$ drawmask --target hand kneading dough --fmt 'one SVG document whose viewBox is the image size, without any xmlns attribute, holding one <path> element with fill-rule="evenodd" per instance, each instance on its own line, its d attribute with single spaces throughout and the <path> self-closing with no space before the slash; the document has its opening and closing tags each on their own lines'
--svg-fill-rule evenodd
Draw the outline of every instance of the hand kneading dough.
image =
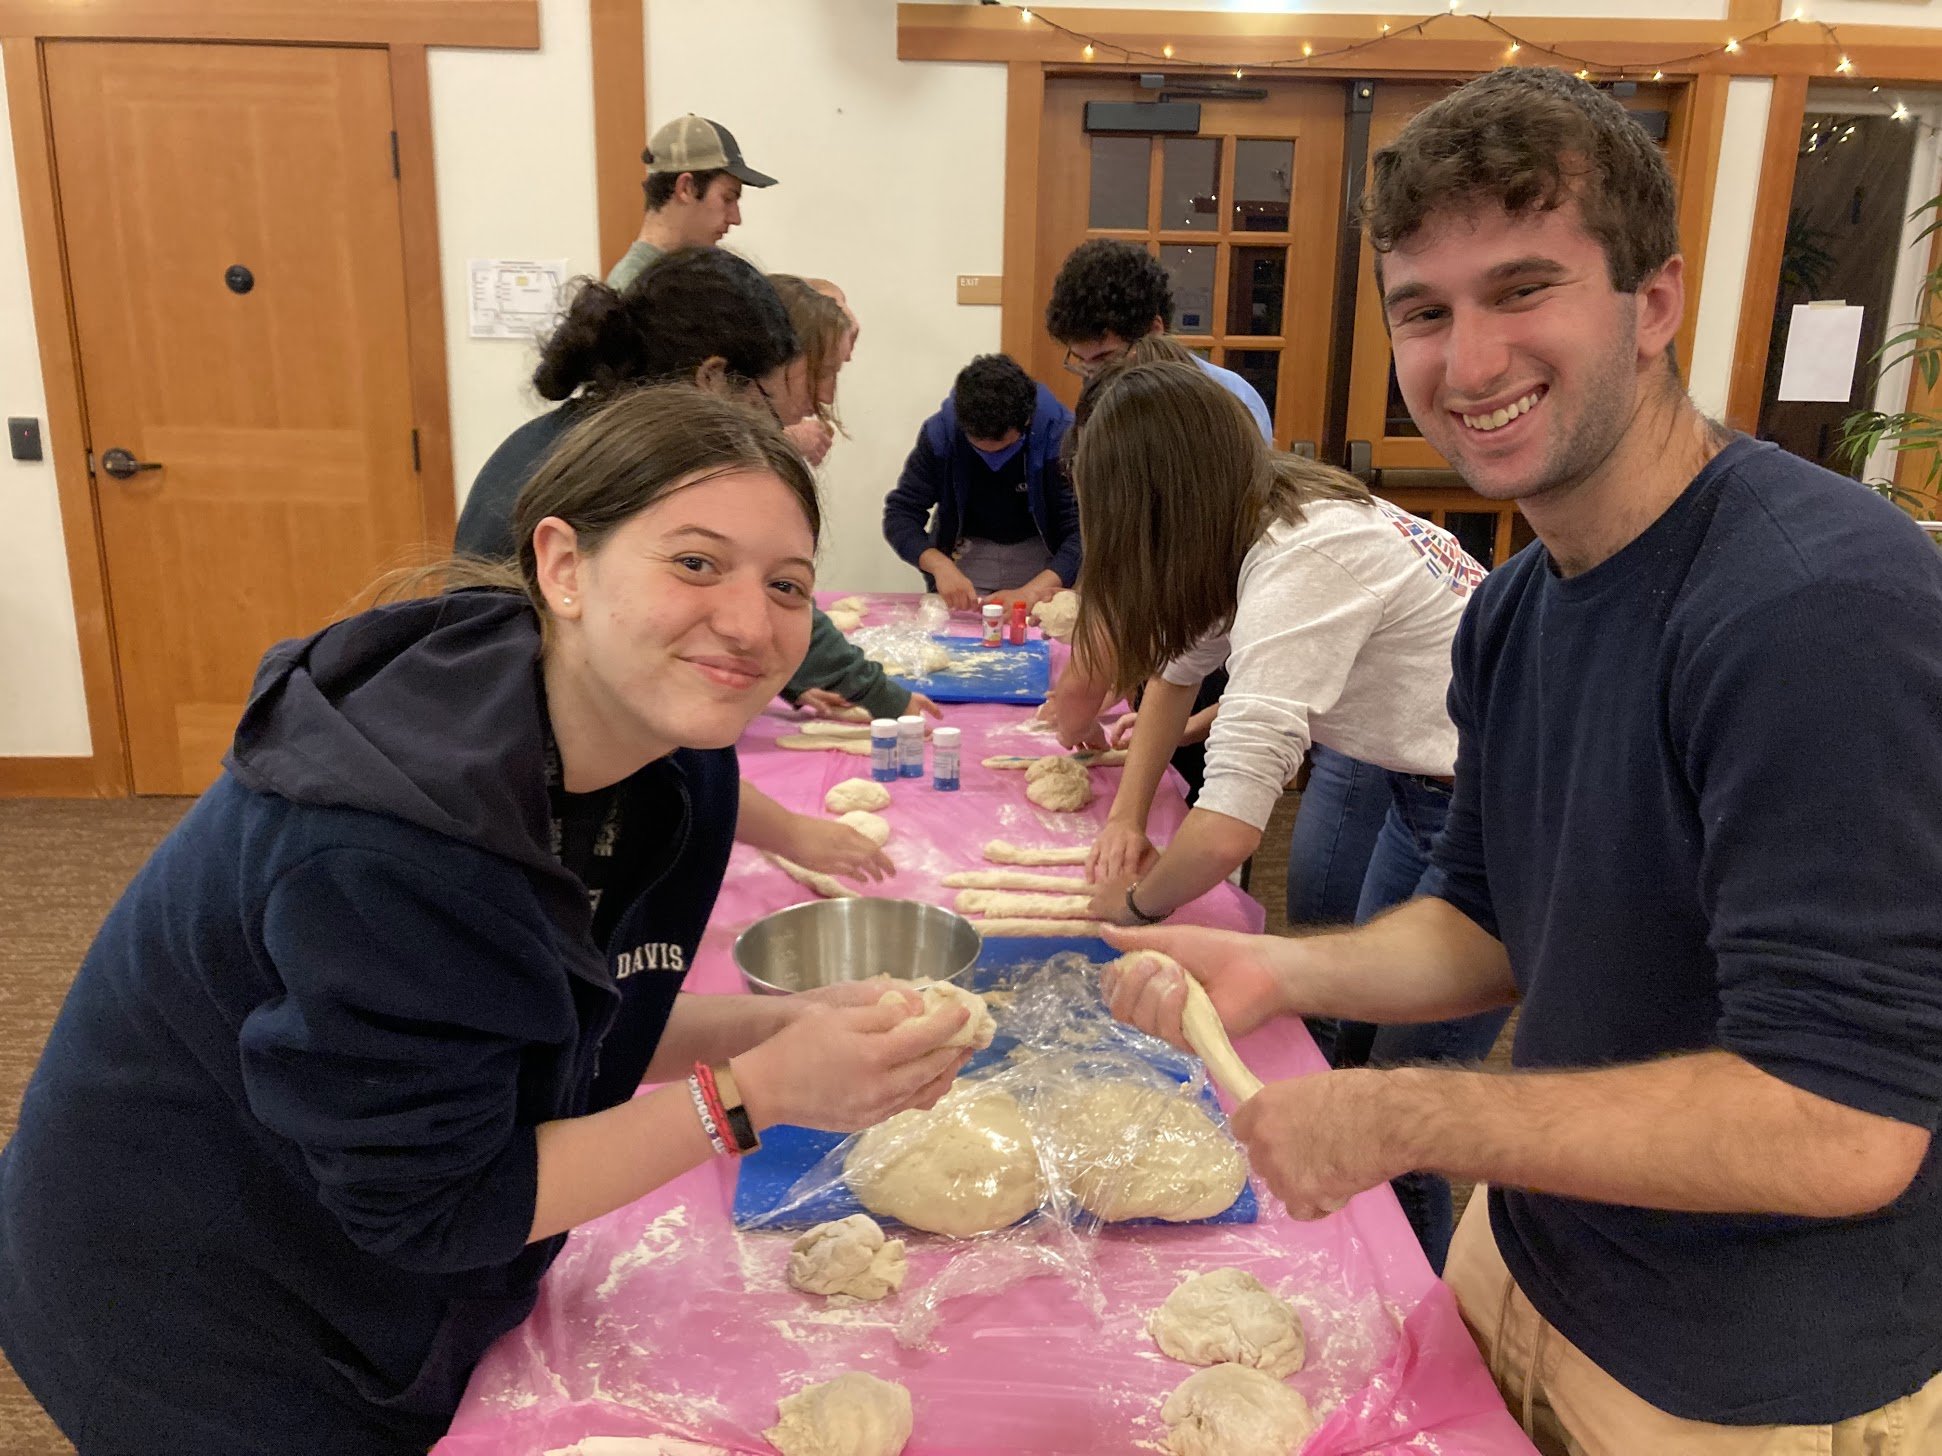
<svg viewBox="0 0 1942 1456">
<path fill-rule="evenodd" d="M 860 1202 L 870 1211 L 922 1230 L 963 1238 L 1009 1226 L 1038 1207 L 1044 1191 L 1032 1132 L 1016 1100 L 1007 1093 L 972 1083 L 960 1083 L 931 1110 L 911 1109 L 897 1114 L 860 1135 L 845 1159 L 845 1177 Z"/>
<path fill-rule="evenodd" d="M 879 815 L 860 809 L 846 812 L 838 816 L 838 821 L 857 831 L 880 847 L 886 844 L 891 833 L 890 824 Z"/>
<path fill-rule="evenodd" d="M 1084 809 L 1092 799 L 1090 780 L 1084 767 L 1069 759 L 1056 757 L 1043 760 L 1026 771 L 1027 782 L 1026 795 L 1031 802 L 1054 812 L 1074 812 Z"/>
<path fill-rule="evenodd" d="M 1181 1223 L 1211 1217 L 1230 1208 L 1246 1182 L 1246 1164 L 1240 1149 L 1188 1094 L 1129 1080 L 1096 1078 L 1050 1087 L 1041 1100 L 1041 1126 L 1056 1130 L 1054 1156 L 1082 1207 L 1107 1223 L 1149 1218 Z"/>
<path fill-rule="evenodd" d="M 1161 1349 L 1172 1358 L 1194 1365 L 1236 1364 L 1257 1368 L 1280 1380 L 1300 1369 L 1306 1352 L 1303 1331 L 1294 1309 L 1243 1269 L 1223 1268 L 1186 1278 L 1149 1319 L 1149 1329 Z"/>
<path fill-rule="evenodd" d="M 917 980 L 900 983 L 898 989 L 887 990 L 879 1000 L 879 1004 L 901 1000 L 900 990 L 916 991 L 924 1002 L 922 1014 L 927 1016 L 939 1010 L 963 1005 L 968 1007 L 971 1014 L 963 1027 L 944 1046 L 982 1048 L 989 1046 L 995 1034 L 995 1022 L 981 996 L 949 982 Z"/>
<path fill-rule="evenodd" d="M 797 1289 L 820 1295 L 844 1295 L 863 1300 L 878 1300 L 899 1289 L 907 1273 L 904 1241 L 886 1238 L 881 1228 L 867 1215 L 857 1214 L 815 1226 L 793 1242 L 787 1270 L 787 1281 Z"/>
<path fill-rule="evenodd" d="M 835 815 L 856 810 L 874 811 L 889 807 L 891 796 L 887 788 L 871 779 L 851 778 L 837 783 L 827 792 L 824 802 L 827 811 Z"/>
<path fill-rule="evenodd" d="M 1219 1364 L 1191 1375 L 1169 1396 L 1161 1412 L 1168 1429 L 1167 1449 L 1177 1456 L 1292 1456 L 1318 1425 L 1301 1394 L 1255 1368 L 1232 1364 Z"/>
<path fill-rule="evenodd" d="M 848 1372 L 830 1381 L 807 1386 L 778 1403 L 779 1423 L 763 1433 L 783 1456 L 898 1456 L 910 1437 L 913 1421 L 910 1397 L 906 1388 L 861 1372 Z"/>
</svg>

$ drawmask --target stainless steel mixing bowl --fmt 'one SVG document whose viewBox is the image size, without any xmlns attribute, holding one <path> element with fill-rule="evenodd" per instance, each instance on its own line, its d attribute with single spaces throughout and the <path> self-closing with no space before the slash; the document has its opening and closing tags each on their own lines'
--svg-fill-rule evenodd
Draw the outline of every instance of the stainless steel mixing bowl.
<svg viewBox="0 0 1942 1456">
<path fill-rule="evenodd" d="M 844 981 L 858 981 L 881 975 L 904 979 L 957 980 L 970 970 L 980 951 L 982 938 L 969 921 L 939 906 L 912 900 L 859 897 L 806 902 L 774 913 L 754 923 L 737 938 L 732 953 L 748 986 L 759 993 L 786 994 Z"/>
</svg>

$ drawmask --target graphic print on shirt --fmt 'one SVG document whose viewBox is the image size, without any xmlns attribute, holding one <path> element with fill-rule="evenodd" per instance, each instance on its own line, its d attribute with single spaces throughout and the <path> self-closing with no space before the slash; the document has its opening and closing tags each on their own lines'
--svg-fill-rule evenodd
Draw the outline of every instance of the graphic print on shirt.
<svg viewBox="0 0 1942 1456">
<path fill-rule="evenodd" d="M 685 972 L 685 957 L 682 945 L 668 942 L 646 942 L 629 951 L 621 951 L 616 955 L 614 963 L 614 977 L 618 982 L 645 971 Z"/>
<path fill-rule="evenodd" d="M 1458 597 L 1467 597 L 1483 579 L 1486 573 L 1483 567 L 1468 555 L 1450 533 L 1378 497 L 1373 500 L 1374 506 L 1416 550 L 1432 577 Z"/>
</svg>

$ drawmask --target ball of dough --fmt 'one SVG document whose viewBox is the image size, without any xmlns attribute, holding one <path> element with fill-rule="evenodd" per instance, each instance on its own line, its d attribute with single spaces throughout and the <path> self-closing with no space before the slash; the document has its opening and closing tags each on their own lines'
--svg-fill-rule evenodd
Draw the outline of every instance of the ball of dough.
<svg viewBox="0 0 1942 1456">
<path fill-rule="evenodd" d="M 923 1230 L 961 1239 L 1008 1226 L 1039 1207 L 1044 1190 L 1033 1134 L 1016 1100 L 1006 1092 L 973 1083 L 960 1083 L 931 1110 L 911 1109 L 897 1114 L 860 1135 L 845 1158 L 845 1178 L 861 1203 L 872 1212 Z"/>
<path fill-rule="evenodd" d="M 880 847 L 886 844 L 891 833 L 890 825 L 885 819 L 867 810 L 857 809 L 839 815 L 839 821 L 860 833 Z"/>
<path fill-rule="evenodd" d="M 1167 1449 L 1176 1456 L 1292 1456 L 1318 1425 L 1302 1395 L 1262 1371 L 1235 1364 L 1219 1364 L 1192 1374 L 1169 1396 L 1162 1409 L 1162 1418 L 1168 1428 Z"/>
<path fill-rule="evenodd" d="M 828 610 L 832 613 L 839 611 L 854 612 L 860 616 L 866 614 L 869 609 L 867 598 L 860 594 L 853 594 L 833 601 Z"/>
<path fill-rule="evenodd" d="M 862 613 L 833 606 L 826 614 L 830 622 L 843 634 L 847 634 L 855 630 L 862 622 Z"/>
<path fill-rule="evenodd" d="M 1300 1369 L 1305 1355 L 1305 1337 L 1294 1307 L 1265 1288 L 1253 1275 L 1236 1268 L 1222 1268 L 1186 1278 L 1149 1319 L 1149 1329 L 1161 1349 L 1172 1358 L 1194 1365 L 1236 1364 L 1257 1368 L 1280 1380 Z"/>
<path fill-rule="evenodd" d="M 1026 795 L 1031 802 L 1054 812 L 1075 812 L 1084 809 L 1092 800 L 1092 791 L 1089 777 L 1084 766 L 1069 758 L 1053 757 L 1041 760 L 1026 771 L 1027 782 Z"/>
<path fill-rule="evenodd" d="M 953 983 L 924 980 L 902 982 L 902 989 L 919 992 L 924 1004 L 922 1014 L 927 1016 L 941 1009 L 962 1005 L 970 1010 L 970 1018 L 944 1046 L 982 1048 L 990 1046 L 995 1034 L 995 1022 L 982 997 Z M 885 991 L 878 1004 L 901 999 L 899 990 Z"/>
<path fill-rule="evenodd" d="M 913 1423 L 911 1400 L 906 1388 L 861 1372 L 848 1372 L 830 1381 L 807 1386 L 778 1402 L 779 1423 L 763 1433 L 766 1439 L 784 1456 L 898 1456 L 909 1439 Z"/>
<path fill-rule="evenodd" d="M 1062 589 L 1036 608 L 1033 615 L 1045 634 L 1058 640 L 1067 642 L 1071 640 L 1079 609 L 1079 595 L 1071 589 Z"/>
<path fill-rule="evenodd" d="M 1187 1092 L 1118 1078 L 1089 1078 L 1048 1088 L 1041 1095 L 1041 1125 L 1050 1130 L 1054 1158 L 1065 1183 L 1084 1209 L 1108 1223 L 1147 1218 L 1182 1223 L 1212 1217 L 1230 1208 L 1246 1183 L 1246 1163 L 1241 1151 Z"/>
<path fill-rule="evenodd" d="M 837 783 L 827 791 L 824 802 L 826 810 L 835 815 L 857 810 L 875 811 L 889 806 L 892 797 L 884 785 L 869 779 L 851 778 Z"/>
<path fill-rule="evenodd" d="M 863 1300 L 879 1300 L 900 1288 L 907 1271 L 904 1242 L 886 1238 L 880 1226 L 866 1214 L 857 1214 L 815 1226 L 792 1243 L 786 1280 L 797 1289 L 820 1295 L 844 1295 Z"/>
</svg>

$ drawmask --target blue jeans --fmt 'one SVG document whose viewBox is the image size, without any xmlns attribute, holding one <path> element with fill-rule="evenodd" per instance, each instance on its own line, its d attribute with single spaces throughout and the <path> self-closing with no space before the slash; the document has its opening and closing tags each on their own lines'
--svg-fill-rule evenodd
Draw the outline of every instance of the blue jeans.
<svg viewBox="0 0 1942 1456">
<path fill-rule="evenodd" d="M 1331 831 L 1327 823 L 1310 832 L 1319 840 L 1347 841 L 1361 830 L 1376 785 L 1386 802 L 1357 898 L 1353 919 L 1359 924 L 1410 898 L 1428 865 L 1431 847 L 1448 811 L 1449 788 L 1413 775 L 1393 774 L 1332 755 L 1353 768 L 1339 776 L 1332 766 L 1322 806 L 1341 818 Z M 1505 1008 L 1451 1021 L 1378 1026 L 1360 1022 L 1311 1019 L 1309 1028 L 1333 1066 L 1341 1068 L 1441 1061 L 1474 1061 L 1488 1054 L 1510 1013 Z M 1447 1180 L 1429 1172 L 1411 1172 L 1393 1180 L 1392 1187 L 1433 1268 L 1440 1274 L 1453 1230 L 1453 1200 Z M 1290 846 L 1290 888 L 1296 877 L 1295 845 Z M 1297 843 L 1309 803 L 1305 794 L 1297 826 Z M 1320 766 L 1311 769 L 1311 792 Z"/>
</svg>

